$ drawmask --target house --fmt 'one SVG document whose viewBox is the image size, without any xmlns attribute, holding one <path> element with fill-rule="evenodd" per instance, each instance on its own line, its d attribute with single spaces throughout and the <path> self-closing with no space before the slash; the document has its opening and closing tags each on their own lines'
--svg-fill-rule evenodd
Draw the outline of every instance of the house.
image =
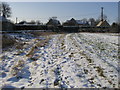
<svg viewBox="0 0 120 90">
<path fill-rule="evenodd" d="M 46 24 L 48 30 L 53 30 L 51 31 L 55 32 L 53 31 L 58 32 L 60 31 L 59 28 L 61 25 L 60 21 L 55 18 L 57 17 L 54 17 L 50 18 L 48 22 Z"/>
<path fill-rule="evenodd" d="M 103 16 L 104 16 L 103 11 L 103 9 L 105 8 L 101 7 L 101 20 L 96 26 L 97 30 L 95 31 L 100 32 L 108 32 L 110 27 L 110 24 L 105 20 Z"/>
<path fill-rule="evenodd" d="M 88 21 L 79 20 L 75 20 L 73 17 L 72 19 L 68 20 L 67 21 L 63 23 L 63 27 L 64 31 L 71 32 L 76 32 L 80 31 L 80 28 L 84 28 L 89 27 L 89 25 Z"/>
<path fill-rule="evenodd" d="M 63 23 L 63 26 L 67 26 L 76 27 L 85 27 L 89 26 L 89 25 L 88 21 L 79 20 L 75 20 L 73 17 L 71 20 L 67 20 L 67 21 Z"/>
<path fill-rule="evenodd" d="M 89 26 L 89 22 L 87 21 L 80 20 L 76 20 L 77 23 L 79 27 L 88 27 Z"/>
<path fill-rule="evenodd" d="M 53 18 L 49 19 L 49 20 L 46 25 L 49 26 L 60 26 L 61 24 L 59 23 L 61 22 L 56 19 L 51 19 Z"/>
<path fill-rule="evenodd" d="M 3 27 L 1 28 L 0 29 L 0 30 L 5 31 L 10 31 L 14 30 L 14 24 L 9 20 L 2 16 L 0 16 L 0 27 Z"/>
<path fill-rule="evenodd" d="M 105 20 L 101 20 L 97 25 L 96 27 L 107 28 L 111 27 L 110 26 L 110 24 Z"/>
<path fill-rule="evenodd" d="M 63 26 L 78 26 L 78 25 L 75 19 L 73 17 L 71 20 L 67 20 L 67 21 L 63 23 Z"/>
<path fill-rule="evenodd" d="M 96 32 L 109 32 L 110 30 L 110 24 L 105 20 L 101 20 L 96 26 L 97 29 Z"/>
</svg>

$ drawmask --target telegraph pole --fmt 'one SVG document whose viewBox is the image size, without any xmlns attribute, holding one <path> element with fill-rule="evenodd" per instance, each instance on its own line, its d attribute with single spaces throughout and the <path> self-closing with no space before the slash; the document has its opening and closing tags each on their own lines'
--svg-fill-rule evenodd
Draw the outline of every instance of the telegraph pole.
<svg viewBox="0 0 120 90">
<path fill-rule="evenodd" d="M 101 21 L 103 21 L 103 7 L 101 7 Z"/>
</svg>

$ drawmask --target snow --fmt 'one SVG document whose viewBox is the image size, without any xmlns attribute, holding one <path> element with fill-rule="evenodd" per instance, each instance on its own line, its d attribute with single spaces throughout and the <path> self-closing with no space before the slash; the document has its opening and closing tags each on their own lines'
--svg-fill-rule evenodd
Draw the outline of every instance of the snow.
<svg viewBox="0 0 120 90">
<path fill-rule="evenodd" d="M 100 33 L 78 33 L 62 34 L 50 35 L 46 37 L 44 36 L 38 37 L 36 37 L 41 39 L 40 41 L 35 39 L 37 38 L 29 34 L 19 34 L 15 33 L 17 34 L 9 34 L 12 36 L 20 40 L 28 43 L 23 50 L 15 49 L 13 51 L 9 51 L 3 52 L 0 56 L 1 57 L 0 64 L 1 67 L 0 72 L 0 81 L 2 84 L 1 83 L 0 87 L 7 87 L 28 88 L 106 88 L 104 87 L 113 88 L 118 88 L 118 55 L 117 57 L 118 51 L 118 34 Z M 26 56 L 31 49 L 34 45 L 42 40 L 42 38 L 46 38 L 44 39 L 50 38 L 50 39 L 47 45 L 45 46 L 35 48 L 34 54 L 31 58 Z M 17 75 L 13 76 L 13 67 L 15 67 L 15 65 L 19 65 L 19 68 L 18 67 L 14 70 L 19 69 Z M 20 50 L 22 54 L 17 54 Z M 22 68 L 20 65 L 21 64 L 17 62 L 21 62 Z M 34 62 L 33 58 L 36 58 Z"/>
</svg>

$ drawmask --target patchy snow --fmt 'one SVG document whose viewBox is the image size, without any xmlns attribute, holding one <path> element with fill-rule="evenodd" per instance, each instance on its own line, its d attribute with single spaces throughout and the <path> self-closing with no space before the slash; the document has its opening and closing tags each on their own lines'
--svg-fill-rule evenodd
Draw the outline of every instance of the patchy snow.
<svg viewBox="0 0 120 90">
<path fill-rule="evenodd" d="M 117 57 L 118 51 L 118 35 L 114 34 L 109 34 L 81 33 L 72 33 L 70 34 L 63 34 L 51 35 L 46 37 L 42 37 L 44 38 L 43 40 L 47 40 L 45 39 L 49 38 L 49 41 L 47 45 L 43 46 L 38 46 L 34 48 L 33 48 L 36 44 L 42 41 L 42 38 L 36 37 L 40 39 L 37 39 L 34 37 L 23 34 L 24 35 L 12 34 L 10 35 L 16 38 L 17 38 L 22 41 L 27 42 L 23 49 L 15 49 L 12 51 L 3 52 L 0 56 L 1 57 L 0 64 L 1 67 L 0 72 L 0 83 L 2 83 L 0 87 L 7 87 L 28 88 L 107 88 L 105 87 L 112 88 L 118 88 L 118 55 Z M 29 53 L 30 55 L 27 54 Z"/>
</svg>

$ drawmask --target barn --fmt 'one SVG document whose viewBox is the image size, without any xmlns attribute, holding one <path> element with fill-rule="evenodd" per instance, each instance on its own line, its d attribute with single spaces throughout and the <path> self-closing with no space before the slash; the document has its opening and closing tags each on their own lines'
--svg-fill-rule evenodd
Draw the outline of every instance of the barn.
<svg viewBox="0 0 120 90">
<path fill-rule="evenodd" d="M 109 28 L 110 26 L 110 25 L 105 19 L 104 21 L 100 21 L 97 25 L 97 27 L 105 28 Z"/>
<path fill-rule="evenodd" d="M 97 31 L 100 32 L 108 32 L 110 27 L 110 25 L 106 20 L 102 20 L 95 26 L 97 27 Z"/>
</svg>

